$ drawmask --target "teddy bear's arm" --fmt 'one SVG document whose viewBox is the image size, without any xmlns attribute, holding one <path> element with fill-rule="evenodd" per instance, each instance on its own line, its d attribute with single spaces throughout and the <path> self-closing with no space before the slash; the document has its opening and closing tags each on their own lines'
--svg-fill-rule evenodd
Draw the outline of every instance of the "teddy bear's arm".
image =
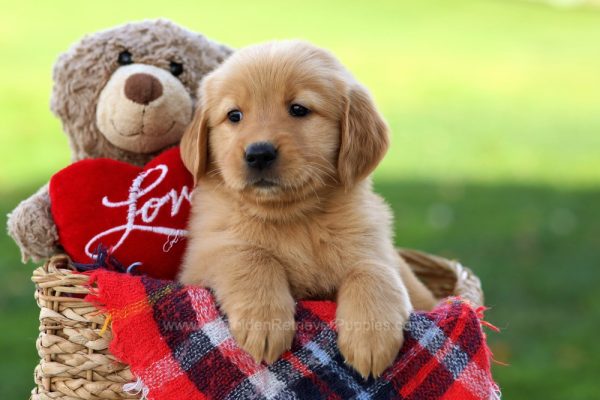
<svg viewBox="0 0 600 400">
<path fill-rule="evenodd" d="M 8 216 L 8 220 L 7 225 L 8 233 L 20 248 L 23 263 L 25 263 L 30 259 L 37 262 L 59 252 L 57 229 L 51 214 L 50 207 L 50 200 L 48 188 L 48 183 L 42 187 L 34 194 L 27 199 L 22 201 Z"/>
</svg>

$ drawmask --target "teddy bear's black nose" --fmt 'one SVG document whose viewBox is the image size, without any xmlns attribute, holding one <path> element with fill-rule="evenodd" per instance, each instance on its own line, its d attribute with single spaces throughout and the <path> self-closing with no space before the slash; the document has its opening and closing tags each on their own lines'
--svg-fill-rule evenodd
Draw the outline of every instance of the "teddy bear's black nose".
<svg viewBox="0 0 600 400">
<path fill-rule="evenodd" d="M 124 89 L 126 97 L 132 101 L 139 104 L 146 105 L 160 97 L 163 93 L 163 89 L 162 85 L 158 79 L 151 75 L 146 73 L 136 73 L 127 78 Z"/>
</svg>

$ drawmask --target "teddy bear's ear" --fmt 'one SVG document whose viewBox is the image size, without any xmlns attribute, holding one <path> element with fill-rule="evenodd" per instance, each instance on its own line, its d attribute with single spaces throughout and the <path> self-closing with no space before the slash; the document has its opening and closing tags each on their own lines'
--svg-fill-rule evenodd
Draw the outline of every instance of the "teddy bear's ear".
<svg viewBox="0 0 600 400">
<path fill-rule="evenodd" d="M 221 63 L 230 56 L 233 52 L 233 50 L 227 46 L 222 44 L 216 43 L 211 41 L 211 47 L 215 57 L 219 63 Z"/>
<path fill-rule="evenodd" d="M 195 113 L 192 121 L 185 131 L 180 144 L 181 157 L 184 164 L 194 177 L 195 185 L 201 177 L 205 174 L 207 168 L 208 158 L 208 127 L 207 114 L 201 103 Z"/>
<path fill-rule="evenodd" d="M 232 54 L 234 50 L 227 46 L 213 41 L 209 39 L 203 37 L 205 45 L 201 48 L 204 56 L 204 61 L 209 70 L 212 70 L 219 66 L 224 61 Z"/>
</svg>

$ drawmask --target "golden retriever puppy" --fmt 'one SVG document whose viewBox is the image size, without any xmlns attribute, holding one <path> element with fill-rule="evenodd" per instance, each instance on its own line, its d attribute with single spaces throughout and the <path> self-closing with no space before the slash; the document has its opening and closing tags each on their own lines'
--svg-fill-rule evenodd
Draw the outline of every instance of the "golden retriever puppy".
<svg viewBox="0 0 600 400">
<path fill-rule="evenodd" d="M 433 296 L 416 278 L 394 248 L 392 237 L 390 208 L 372 190 L 369 176 L 386 152 L 388 145 L 388 129 L 369 94 L 329 52 L 303 42 L 283 41 L 252 46 L 238 51 L 202 81 L 200 92 L 200 105 L 181 145 L 183 161 L 196 178 L 188 248 L 179 278 L 183 284 L 205 285 L 212 288 L 222 309 L 229 319 L 232 333 L 238 344 L 258 361 L 274 362 L 291 344 L 294 333 L 295 299 L 330 298 L 337 301 L 338 345 L 345 359 L 364 377 L 380 375 L 394 360 L 403 342 L 403 326 L 412 308 L 429 309 L 436 303 Z"/>
</svg>

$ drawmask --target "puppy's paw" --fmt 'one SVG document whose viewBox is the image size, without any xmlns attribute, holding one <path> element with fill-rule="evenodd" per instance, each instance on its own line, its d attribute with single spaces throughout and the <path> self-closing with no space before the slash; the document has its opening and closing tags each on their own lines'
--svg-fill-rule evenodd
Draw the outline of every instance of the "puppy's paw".
<svg viewBox="0 0 600 400">
<path fill-rule="evenodd" d="M 340 351 L 348 364 L 354 368 L 365 380 L 370 376 L 377 378 L 393 363 L 403 343 L 403 318 L 397 318 L 395 322 L 389 319 L 367 322 L 358 320 L 338 319 L 338 344 Z"/>
<path fill-rule="evenodd" d="M 258 362 L 264 361 L 270 364 L 277 360 L 283 352 L 290 349 L 295 332 L 294 309 L 285 307 L 260 306 L 262 307 L 245 307 L 236 310 L 228 314 L 231 332 L 237 343 L 241 348 L 247 352 Z"/>
</svg>

